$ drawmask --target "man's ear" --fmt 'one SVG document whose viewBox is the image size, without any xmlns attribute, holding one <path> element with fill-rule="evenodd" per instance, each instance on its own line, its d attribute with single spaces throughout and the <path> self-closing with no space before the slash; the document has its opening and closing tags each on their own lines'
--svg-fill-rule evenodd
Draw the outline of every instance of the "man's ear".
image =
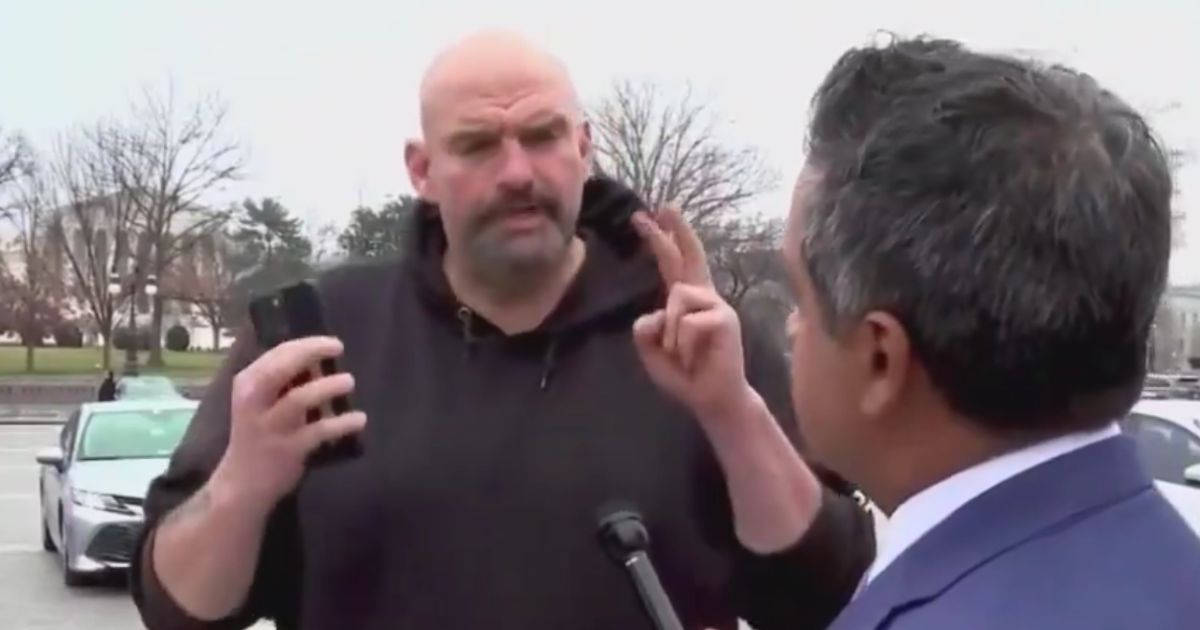
<svg viewBox="0 0 1200 630">
<path fill-rule="evenodd" d="M 430 161 L 427 149 L 421 141 L 411 140 L 405 144 L 405 162 L 410 180 L 417 197 L 432 202 L 437 202 L 430 195 L 434 192 L 429 189 L 429 175 Z"/>
<path fill-rule="evenodd" d="M 879 311 L 873 311 L 864 316 L 855 339 L 857 358 L 864 363 L 862 367 L 867 375 L 866 383 L 860 403 L 862 413 L 868 417 L 875 418 L 885 416 L 901 401 L 910 377 L 913 359 L 909 337 L 903 325 L 893 315 Z"/>
<path fill-rule="evenodd" d="M 591 173 L 593 169 L 594 152 L 591 128 L 589 122 L 584 120 L 581 125 L 580 129 L 579 148 L 580 154 L 585 163 L 587 172 Z"/>
</svg>

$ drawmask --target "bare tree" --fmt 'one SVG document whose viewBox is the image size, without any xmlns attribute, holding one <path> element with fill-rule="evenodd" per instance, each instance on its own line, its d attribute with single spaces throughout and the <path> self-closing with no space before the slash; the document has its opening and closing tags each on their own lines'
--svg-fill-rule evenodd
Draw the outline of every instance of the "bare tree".
<svg viewBox="0 0 1200 630">
<path fill-rule="evenodd" d="M 31 372 L 35 369 L 34 354 L 35 348 L 41 345 L 43 337 L 61 320 L 62 298 L 61 270 L 55 268 L 53 262 L 57 257 L 48 234 L 54 206 L 53 184 L 45 171 L 27 153 L 12 179 L 16 193 L 4 216 L 16 234 L 10 240 L 20 261 L 0 257 L 0 279 L 12 326 L 19 334 L 25 349 L 25 371 Z"/>
<path fill-rule="evenodd" d="M 91 132 L 76 134 L 59 142 L 54 168 L 54 175 L 62 202 L 52 217 L 50 232 L 69 269 L 69 292 L 89 313 L 96 331 L 103 340 L 103 369 L 110 369 L 114 324 L 124 297 L 108 292 L 109 272 L 130 263 L 136 248 L 129 246 L 134 240 L 130 227 L 134 206 L 130 196 L 116 191 L 112 156 L 100 142 L 110 133 L 101 127 Z"/>
<path fill-rule="evenodd" d="M 340 257 L 338 240 L 339 230 L 336 223 L 329 221 L 319 224 L 306 221 L 305 226 L 306 237 L 312 244 L 312 252 L 309 263 L 313 268 L 317 268 L 336 263 Z"/>
<path fill-rule="evenodd" d="M 237 277 L 235 273 L 233 243 L 223 232 L 214 232 L 198 242 L 172 269 L 164 284 L 163 292 L 166 298 L 176 300 L 194 306 L 208 323 L 212 331 L 213 350 L 220 350 L 220 333 L 230 322 L 234 284 Z"/>
<path fill-rule="evenodd" d="M 720 292 L 731 305 L 738 308 L 749 294 L 765 283 L 782 281 L 784 277 L 779 252 L 783 229 L 783 220 L 776 218 L 747 217 L 728 220 L 702 231 L 702 237 L 709 252 L 714 279 Z"/>
<path fill-rule="evenodd" d="M 172 263 L 202 239 L 223 227 L 229 218 L 229 214 L 205 205 L 205 197 L 225 184 L 240 178 L 244 165 L 241 149 L 237 142 L 225 139 L 227 107 L 214 97 L 200 99 L 188 106 L 178 108 L 173 88 L 163 97 L 147 91 L 142 102 L 135 105 L 129 124 L 110 127 L 111 135 L 102 140 L 112 158 L 119 189 L 133 200 L 132 226 L 149 237 L 150 245 L 147 271 L 161 278 L 166 275 Z M 164 298 L 160 293 L 153 300 L 150 366 L 162 366 L 161 335 Z"/>
<path fill-rule="evenodd" d="M 631 186 L 652 208 L 675 203 L 704 239 L 719 291 L 737 309 L 755 290 L 779 277 L 778 250 L 783 223 L 742 212 L 745 203 L 776 186 L 777 177 L 754 148 L 728 145 L 718 137 L 717 115 L 705 104 L 696 102 L 689 90 L 675 101 L 664 98 L 655 84 L 626 82 L 616 83 L 611 94 L 590 112 L 598 172 Z"/>
<path fill-rule="evenodd" d="M 24 137 L 19 134 L 7 134 L 0 127 L 0 188 L 12 181 L 19 175 L 22 168 L 27 162 L 29 158 L 30 148 Z"/>
<path fill-rule="evenodd" d="M 632 187 L 653 207 L 675 202 L 694 226 L 705 227 L 728 217 L 750 199 L 773 188 L 778 176 L 767 167 L 758 151 L 751 147 L 730 146 L 718 138 L 717 117 L 709 107 L 694 100 L 690 89 L 676 101 L 665 100 L 653 83 L 616 82 L 611 94 L 599 102 L 590 115 L 598 170 Z"/>
</svg>

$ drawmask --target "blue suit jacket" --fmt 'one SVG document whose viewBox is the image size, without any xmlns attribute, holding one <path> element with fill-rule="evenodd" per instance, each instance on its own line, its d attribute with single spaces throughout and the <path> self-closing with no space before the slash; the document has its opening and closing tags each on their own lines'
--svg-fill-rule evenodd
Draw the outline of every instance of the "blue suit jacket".
<svg viewBox="0 0 1200 630">
<path fill-rule="evenodd" d="M 1200 630 L 1200 540 L 1154 487 L 1138 459 L 1133 443 L 1124 436 L 1108 439 L 1051 460 L 1002 483 L 966 504 L 900 555 L 840 615 L 830 630 Z"/>
</svg>

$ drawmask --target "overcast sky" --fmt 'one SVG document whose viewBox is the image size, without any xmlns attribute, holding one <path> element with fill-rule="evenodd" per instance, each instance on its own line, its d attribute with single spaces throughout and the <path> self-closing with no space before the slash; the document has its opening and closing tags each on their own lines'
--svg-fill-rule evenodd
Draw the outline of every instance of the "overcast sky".
<svg viewBox="0 0 1200 630">
<path fill-rule="evenodd" d="M 729 119 L 728 137 L 759 147 L 782 176 L 780 188 L 754 202 L 752 210 L 785 213 L 790 182 L 803 160 L 802 141 L 810 95 L 837 55 L 878 29 L 952 37 L 979 48 L 1029 52 L 1082 67 L 1146 112 L 1170 145 L 1194 152 L 1194 161 L 1180 172 L 1180 208 L 1191 209 L 1181 249 L 1172 263 L 1175 282 L 1200 283 L 1200 2 L 1193 0 L 1006 0 L 1002 2 L 743 0 L 715 3 L 680 0 L 609 0 L 594 3 L 535 0 L 329 0 L 324 2 L 229 0 L 0 0 L 0 127 L 22 129 L 40 143 L 69 126 L 124 112 L 144 87 L 162 88 L 171 80 L 183 96 L 216 92 L 230 105 L 231 129 L 249 150 L 249 177 L 210 200 L 220 204 L 246 196 L 274 195 L 308 221 L 343 223 L 353 207 L 410 190 L 402 164 L 402 144 L 417 128 L 415 89 L 426 62 L 438 49 L 471 30 L 487 26 L 514 26 L 546 44 L 566 61 L 585 100 L 595 100 L 618 78 L 651 79 L 673 88 L 687 81 Z"/>
</svg>

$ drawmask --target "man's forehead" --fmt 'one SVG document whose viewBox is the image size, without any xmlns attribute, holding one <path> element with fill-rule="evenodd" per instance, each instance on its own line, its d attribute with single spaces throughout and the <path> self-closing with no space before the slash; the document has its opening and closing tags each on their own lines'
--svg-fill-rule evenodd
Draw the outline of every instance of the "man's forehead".
<svg viewBox="0 0 1200 630">
<path fill-rule="evenodd" d="M 422 124 L 428 134 L 431 126 L 443 127 L 450 120 L 457 126 L 459 121 L 477 119 L 483 122 L 506 118 L 528 118 L 546 113 L 570 116 L 579 107 L 575 92 L 565 68 L 557 59 L 517 36 L 505 33 L 483 33 L 459 43 L 438 57 L 428 70 L 421 86 L 421 102 Z"/>
<path fill-rule="evenodd" d="M 556 121 L 574 119 L 573 107 L 568 96 L 550 86 L 530 86 L 523 89 L 514 89 L 507 92 L 495 92 L 464 90 L 455 98 L 447 100 L 445 106 L 432 109 L 429 116 L 431 126 L 450 132 L 464 128 L 492 129 L 538 125 Z"/>
</svg>

